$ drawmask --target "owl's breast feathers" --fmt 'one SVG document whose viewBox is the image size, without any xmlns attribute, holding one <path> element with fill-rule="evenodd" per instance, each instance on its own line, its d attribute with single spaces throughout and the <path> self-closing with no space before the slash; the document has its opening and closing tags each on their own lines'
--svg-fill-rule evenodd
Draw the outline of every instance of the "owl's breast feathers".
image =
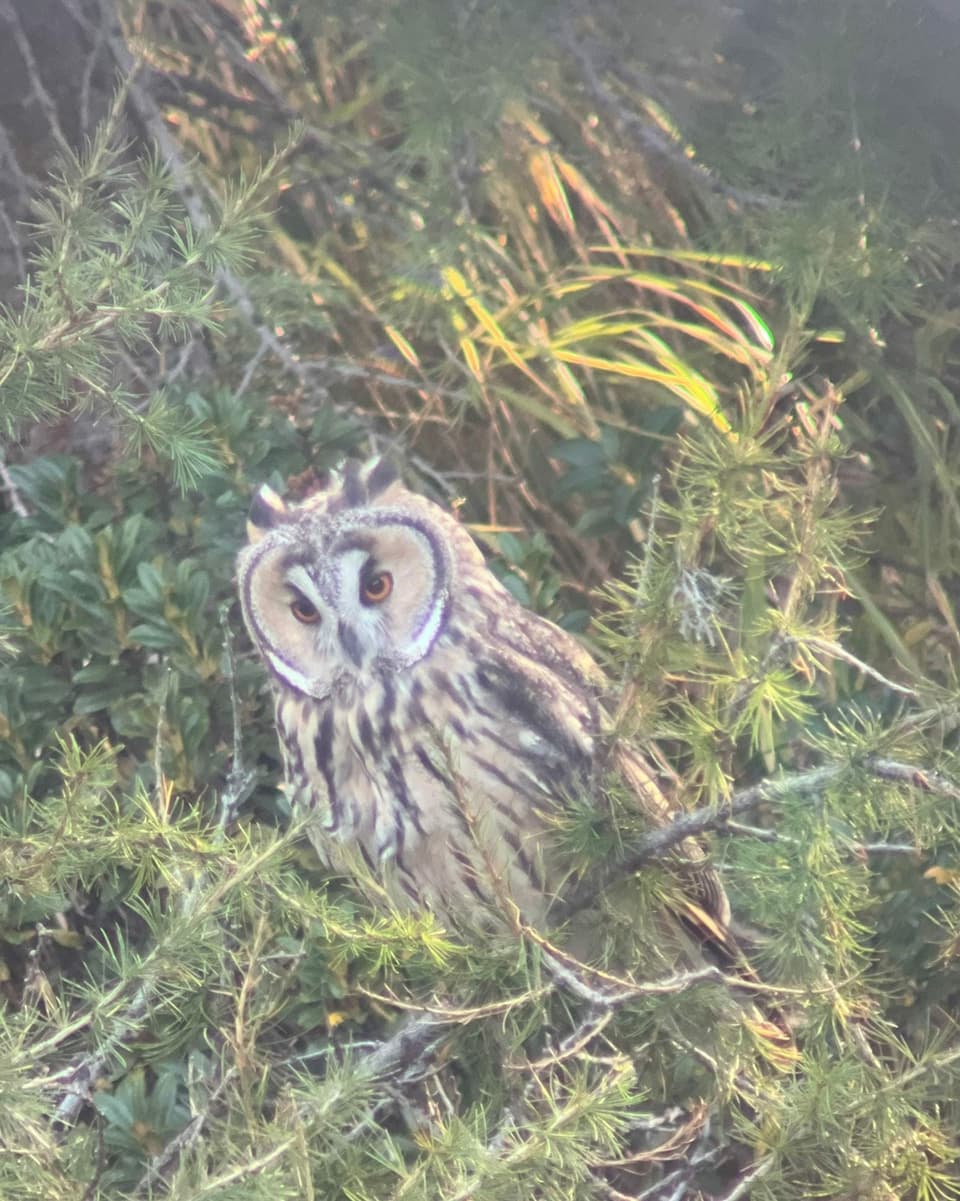
<svg viewBox="0 0 960 1201">
<path fill-rule="evenodd" d="M 277 712 L 294 806 L 316 809 L 318 820 L 311 837 L 329 866 L 383 887 L 390 902 L 403 907 L 429 907 L 442 917 L 513 903 L 527 921 L 540 922 L 569 875 L 552 851 L 552 819 L 565 799 L 587 797 L 600 804 L 605 780 L 616 773 L 655 826 L 668 821 L 673 808 L 648 762 L 630 748 L 610 748 L 601 736 L 600 672 L 592 658 L 570 637 L 531 614 L 507 605 L 499 612 L 486 605 L 481 614 L 452 626 L 437 642 L 429 661 L 405 671 L 382 670 L 343 681 L 324 702 L 281 694 Z M 705 926 L 724 927 L 729 914 L 724 893 L 698 845 L 682 848 L 693 913 L 703 910 Z"/>
<path fill-rule="evenodd" d="M 564 796 L 582 794 L 592 783 L 599 726 L 598 691 L 585 670 L 596 671 L 592 661 L 571 638 L 557 646 L 555 629 L 535 618 L 519 623 L 507 614 L 486 637 L 470 621 L 452 625 L 436 643 L 428 660 L 402 672 L 383 668 L 342 682 L 324 701 L 279 692 L 277 716 L 293 805 L 317 810 L 318 821 L 311 835 L 323 859 L 337 870 L 375 877 L 393 903 L 406 907 L 428 906 L 442 916 L 512 902 L 528 920 L 541 920 L 549 906 L 552 872 L 545 845 L 550 813 Z"/>
</svg>

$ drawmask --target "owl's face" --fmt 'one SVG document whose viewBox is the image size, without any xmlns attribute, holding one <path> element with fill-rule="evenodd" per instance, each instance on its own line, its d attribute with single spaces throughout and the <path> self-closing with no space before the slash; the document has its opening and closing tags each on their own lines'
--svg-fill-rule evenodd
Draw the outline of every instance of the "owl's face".
<svg viewBox="0 0 960 1201">
<path fill-rule="evenodd" d="M 272 670 L 296 690 L 314 697 L 326 697 L 341 678 L 361 676 L 371 668 L 401 670 L 426 657 L 447 625 L 458 565 L 465 553 L 469 562 L 483 561 L 468 534 L 438 506 L 402 487 L 389 464 L 381 460 L 364 465 L 348 464 L 343 480 L 298 506 L 287 507 L 270 489 L 262 488 L 252 506 L 248 530 L 251 544 L 240 553 L 238 572 L 245 622 Z"/>
</svg>

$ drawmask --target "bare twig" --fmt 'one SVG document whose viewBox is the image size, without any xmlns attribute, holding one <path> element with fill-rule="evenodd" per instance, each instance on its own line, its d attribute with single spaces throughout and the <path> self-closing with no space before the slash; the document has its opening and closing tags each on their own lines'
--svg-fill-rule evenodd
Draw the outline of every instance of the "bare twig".
<svg viewBox="0 0 960 1201">
<path fill-rule="evenodd" d="M 15 222 L 11 218 L 4 205 L 0 202 L 0 223 L 6 236 L 6 243 L 13 256 L 15 265 L 15 278 L 17 282 L 23 281 L 26 273 L 24 260 L 19 233 Z"/>
<path fill-rule="evenodd" d="M 450 1006 L 409 1003 L 387 994 L 376 993 L 357 985 L 355 991 L 364 996 L 379 1003 L 402 1010 L 416 1013 L 453 1024 L 462 1024 L 492 1016 L 501 1015 L 519 1006 L 541 999 L 553 990 L 551 986 L 543 986 L 528 991 L 520 995 L 484 1005 L 464 1008 L 458 1008 Z"/>
<path fill-rule="evenodd" d="M 52 136 L 60 147 L 64 150 L 68 148 L 68 142 L 63 132 L 55 102 L 43 83 L 43 74 L 34 56 L 32 46 L 20 20 L 16 5 L 9 0 L 0 0 L 0 17 L 12 29 L 13 41 L 20 55 L 30 86 L 29 94 L 21 98 L 21 103 L 26 103 L 31 99 L 35 100 L 43 113 Z"/>
<path fill-rule="evenodd" d="M 758 1161 L 753 1167 L 744 1174 L 736 1185 L 721 1197 L 717 1201 L 740 1201 L 744 1197 L 748 1196 L 754 1185 L 760 1181 L 772 1171 L 774 1164 L 773 1157 L 768 1157 Z"/>
<path fill-rule="evenodd" d="M 829 640 L 812 637 L 790 640 L 798 645 L 820 651 L 834 659 L 842 661 L 854 667 L 863 674 L 876 680 L 892 691 L 913 697 L 917 695 L 915 690 L 891 680 L 875 669 L 846 650 L 840 645 Z"/>
<path fill-rule="evenodd" d="M 7 495 L 11 509 L 18 517 L 27 518 L 32 514 L 21 496 L 11 475 L 4 459 L 0 455 L 0 488 Z"/>
<path fill-rule="evenodd" d="M 155 798 L 158 812 L 163 812 L 166 807 L 164 801 L 164 779 L 162 769 L 162 755 L 164 723 L 166 716 L 166 709 L 173 670 L 169 662 L 164 662 L 163 673 L 157 705 L 153 758 Z"/>
<path fill-rule="evenodd" d="M 730 821 L 718 830 L 719 834 L 745 835 L 766 843 L 779 843 L 795 846 L 800 845 L 800 839 L 786 835 L 773 828 L 758 827 L 735 821 Z M 922 854 L 921 848 L 912 843 L 872 842 L 867 843 L 851 840 L 848 851 L 857 856 L 882 855 L 907 855 L 918 856 Z"/>
<path fill-rule="evenodd" d="M 232 630 L 229 619 L 229 602 L 220 607 L 219 616 L 224 643 L 225 676 L 230 695 L 233 730 L 233 746 L 231 764 L 220 799 L 220 816 L 219 825 L 221 834 L 232 824 L 240 807 L 254 789 L 257 779 L 257 772 L 245 768 L 243 764 L 243 735 L 241 723 L 239 698 L 236 687 L 235 659 Z"/>
</svg>

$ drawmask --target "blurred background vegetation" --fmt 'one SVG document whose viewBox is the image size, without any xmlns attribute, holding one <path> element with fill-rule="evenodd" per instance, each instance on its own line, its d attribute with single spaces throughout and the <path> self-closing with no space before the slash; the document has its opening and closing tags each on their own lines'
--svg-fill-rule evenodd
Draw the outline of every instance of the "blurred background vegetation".
<svg viewBox="0 0 960 1201">
<path fill-rule="evenodd" d="M 955 756 L 958 568 L 960 16 L 947 0 L 561 2 L 215 0 L 11 0 L 0 8 L 0 426 L 0 584 L 7 609 L 0 677 L 0 1195 L 21 1198 L 153 1196 L 396 1198 L 939 1197 L 957 1193 L 958 797 Z M 610 667 L 618 729 L 661 745 L 693 807 L 719 804 L 784 769 L 804 779 L 714 839 L 739 914 L 763 931 L 762 966 L 795 1007 L 802 1069 L 772 1065 L 708 988 L 633 997 L 605 1016 L 546 979 L 534 943 L 476 945 L 432 924 L 368 913 L 345 884 L 328 885 L 287 816 L 264 678 L 241 633 L 231 574 L 251 493 L 261 482 L 303 496 L 345 454 L 399 453 L 411 483 L 463 514 L 507 585 L 527 604 L 583 636 Z M 590 814 L 571 834 L 571 853 L 600 861 L 612 844 Z M 398 1049 L 404 1021 L 426 1005 L 444 1033 Z"/>
</svg>

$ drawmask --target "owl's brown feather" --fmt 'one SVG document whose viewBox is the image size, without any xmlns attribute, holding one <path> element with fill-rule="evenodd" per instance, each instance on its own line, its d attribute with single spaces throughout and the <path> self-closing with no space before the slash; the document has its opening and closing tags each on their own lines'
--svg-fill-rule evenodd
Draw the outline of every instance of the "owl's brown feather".
<svg viewBox="0 0 960 1201">
<path fill-rule="evenodd" d="M 271 675 L 292 806 L 316 814 L 309 833 L 323 860 L 395 907 L 432 909 L 443 921 L 501 911 L 535 926 L 545 921 L 570 880 L 555 838 L 556 815 L 570 798 L 603 804 L 605 784 L 614 776 L 654 827 L 668 823 L 679 807 L 660 774 L 636 749 L 604 737 L 603 674 L 588 652 L 568 634 L 522 607 L 494 576 L 466 529 L 449 512 L 404 488 L 382 462 L 348 465 L 343 478 L 297 507 L 287 507 L 270 492 L 261 493 L 251 513 L 251 545 L 239 555 L 238 576 L 246 623 Z M 675 873 L 683 889 L 673 907 L 678 921 L 738 968 L 750 971 L 730 932 L 728 897 L 702 846 L 690 839 L 675 851 Z"/>
</svg>

